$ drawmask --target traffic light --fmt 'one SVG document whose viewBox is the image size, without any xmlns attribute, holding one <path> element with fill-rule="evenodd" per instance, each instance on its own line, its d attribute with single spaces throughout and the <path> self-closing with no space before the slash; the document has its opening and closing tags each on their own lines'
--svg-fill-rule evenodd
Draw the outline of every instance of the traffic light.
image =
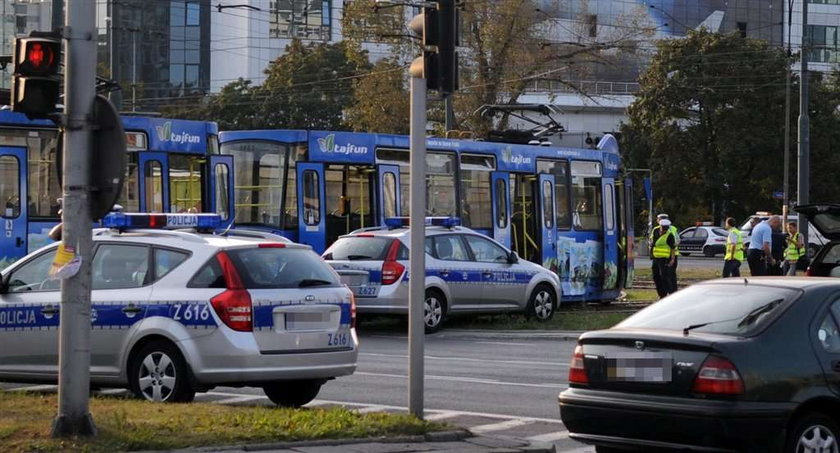
<svg viewBox="0 0 840 453">
<path fill-rule="evenodd" d="M 13 58 L 14 72 L 12 79 L 11 100 L 12 111 L 23 113 L 30 117 L 46 117 L 51 113 L 55 113 L 60 91 L 60 77 L 59 72 L 61 57 L 61 40 L 57 36 L 47 33 L 34 32 L 28 37 L 14 39 L 14 54 Z"/>
<path fill-rule="evenodd" d="M 455 0 L 436 0 L 433 6 L 426 6 L 421 13 L 413 18 L 409 27 L 414 33 L 421 37 L 424 49 L 422 60 L 418 58 L 412 66 L 412 75 L 425 77 L 427 81 L 427 89 L 435 90 L 443 94 L 450 94 L 458 89 L 458 74 L 457 53 L 454 48 L 458 45 L 458 15 Z"/>
</svg>

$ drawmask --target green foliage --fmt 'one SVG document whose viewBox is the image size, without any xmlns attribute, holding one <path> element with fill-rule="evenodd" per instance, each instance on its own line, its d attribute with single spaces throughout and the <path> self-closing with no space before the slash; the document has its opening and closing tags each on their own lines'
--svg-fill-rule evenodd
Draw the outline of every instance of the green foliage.
<svg viewBox="0 0 840 453">
<path fill-rule="evenodd" d="M 780 204 L 772 199 L 772 193 L 782 188 L 783 160 L 784 99 L 787 59 L 782 49 L 773 47 L 764 41 L 743 38 L 737 34 L 722 35 L 703 30 L 689 33 L 685 38 L 660 41 L 650 66 L 640 78 L 641 87 L 636 100 L 629 110 L 629 123 L 622 128 L 623 149 L 629 166 L 653 169 L 655 210 L 669 213 L 679 226 L 699 220 L 719 220 L 730 215 L 739 219 L 756 210 L 780 210 Z M 829 113 L 819 121 L 835 121 Z"/>
<path fill-rule="evenodd" d="M 376 63 L 370 73 L 354 81 L 353 97 L 355 101 L 346 109 L 346 122 L 353 130 L 362 131 L 371 131 L 380 133 L 409 134 L 409 94 L 405 87 L 406 69 L 394 59 L 383 59 Z"/>
</svg>

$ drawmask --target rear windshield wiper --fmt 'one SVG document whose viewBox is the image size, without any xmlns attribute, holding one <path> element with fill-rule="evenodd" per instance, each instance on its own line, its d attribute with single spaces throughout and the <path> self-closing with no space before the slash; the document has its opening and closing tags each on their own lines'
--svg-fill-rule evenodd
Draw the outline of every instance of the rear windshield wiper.
<svg viewBox="0 0 840 453">
<path fill-rule="evenodd" d="M 683 331 L 684 336 L 688 335 L 689 331 L 706 326 L 712 324 L 722 322 L 726 322 L 724 321 L 711 321 L 713 322 L 708 322 L 697 324 L 690 325 L 684 328 Z"/>
<path fill-rule="evenodd" d="M 302 279 L 298 284 L 298 288 L 316 286 L 332 285 L 335 282 L 319 279 Z"/>
</svg>

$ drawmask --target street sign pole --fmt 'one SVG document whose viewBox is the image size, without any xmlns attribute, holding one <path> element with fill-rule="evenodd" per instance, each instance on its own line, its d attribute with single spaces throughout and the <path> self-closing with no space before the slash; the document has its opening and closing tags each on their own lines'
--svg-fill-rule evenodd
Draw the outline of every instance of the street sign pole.
<svg viewBox="0 0 840 453">
<path fill-rule="evenodd" d="M 425 328 L 424 317 L 425 295 L 425 223 L 426 189 L 425 185 L 426 167 L 426 81 L 420 70 L 419 74 L 413 71 L 410 80 L 411 99 L 410 116 L 410 239 L 409 266 L 409 400 L 408 405 L 410 413 L 418 418 L 423 419 L 424 385 L 424 342 Z"/>
<path fill-rule="evenodd" d="M 96 435 L 96 428 L 89 411 L 90 361 L 92 222 L 90 211 L 90 158 L 92 143 L 92 117 L 95 94 L 96 43 L 95 39 L 95 3 L 88 0 L 68 0 L 63 35 L 66 40 L 64 88 L 65 98 L 64 131 L 62 245 L 66 251 L 71 251 L 81 261 L 77 272 L 62 280 L 60 313 L 58 413 L 53 423 L 52 436 L 57 437 L 76 435 Z"/>
<path fill-rule="evenodd" d="M 800 56 L 801 60 L 800 101 L 799 129 L 798 168 L 797 205 L 804 205 L 809 203 L 809 188 L 810 184 L 809 155 L 810 142 L 809 131 L 809 85 L 808 58 L 811 47 L 810 35 L 808 31 L 808 1 L 802 0 L 802 43 Z M 808 224 L 805 216 L 798 216 L 798 230 L 804 243 L 808 245 Z"/>
</svg>

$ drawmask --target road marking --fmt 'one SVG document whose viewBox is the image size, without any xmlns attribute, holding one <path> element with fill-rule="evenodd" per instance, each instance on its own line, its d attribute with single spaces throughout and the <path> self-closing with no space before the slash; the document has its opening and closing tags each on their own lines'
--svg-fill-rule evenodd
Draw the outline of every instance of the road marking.
<svg viewBox="0 0 840 453">
<path fill-rule="evenodd" d="M 519 365 L 568 368 L 568 363 L 553 363 L 549 361 L 534 361 L 481 359 L 465 357 L 438 356 L 424 355 L 425 359 L 430 360 L 444 361 L 445 360 L 463 362 L 494 363 L 503 364 Z M 360 352 L 360 356 L 386 357 L 403 359 L 408 358 L 409 355 L 401 354 L 368 353 Z"/>
<path fill-rule="evenodd" d="M 212 401 L 212 403 L 217 404 L 229 404 L 245 402 L 259 400 L 263 399 L 267 399 L 267 397 L 258 395 L 241 395 L 237 397 L 232 397 L 220 400 Z"/>
<path fill-rule="evenodd" d="M 473 378 L 453 376 L 425 375 L 426 380 L 432 380 L 458 382 L 505 386 L 526 387 L 547 388 L 561 390 L 568 388 L 567 384 L 526 383 L 516 382 L 509 382 L 490 379 Z M 407 375 L 381 373 L 362 372 L 357 371 L 353 374 L 357 375 L 406 379 Z"/>
<path fill-rule="evenodd" d="M 531 423 L 530 421 L 519 419 L 513 419 L 506 421 L 470 427 L 467 429 L 475 434 L 482 434 L 496 431 L 500 431 L 514 428 Z"/>
<path fill-rule="evenodd" d="M 524 343 L 504 342 L 482 341 L 477 341 L 474 343 L 481 344 L 501 345 L 510 346 L 519 346 L 532 347 L 535 345 L 528 343 Z"/>
<path fill-rule="evenodd" d="M 447 419 L 456 417 L 460 415 L 458 412 L 450 411 L 446 411 L 427 415 L 424 414 L 424 420 L 429 421 L 435 421 Z"/>
<path fill-rule="evenodd" d="M 122 388 L 114 388 L 110 389 L 105 389 L 98 391 L 98 394 L 103 395 L 114 395 L 127 394 L 128 392 L 126 389 Z"/>
<path fill-rule="evenodd" d="M 595 451 L 594 447 L 590 446 L 586 446 L 586 447 L 577 448 L 572 450 L 562 450 L 562 452 L 560 453 L 595 453 Z"/>
<path fill-rule="evenodd" d="M 355 412 L 362 414 L 366 413 L 377 412 L 382 412 L 386 411 L 387 408 L 382 406 L 376 405 L 370 405 L 372 406 L 365 407 L 355 410 Z"/>
<path fill-rule="evenodd" d="M 569 439 L 569 432 L 564 430 L 564 431 L 553 432 L 535 436 L 527 437 L 526 440 L 533 442 L 554 442 L 560 440 Z"/>
</svg>

